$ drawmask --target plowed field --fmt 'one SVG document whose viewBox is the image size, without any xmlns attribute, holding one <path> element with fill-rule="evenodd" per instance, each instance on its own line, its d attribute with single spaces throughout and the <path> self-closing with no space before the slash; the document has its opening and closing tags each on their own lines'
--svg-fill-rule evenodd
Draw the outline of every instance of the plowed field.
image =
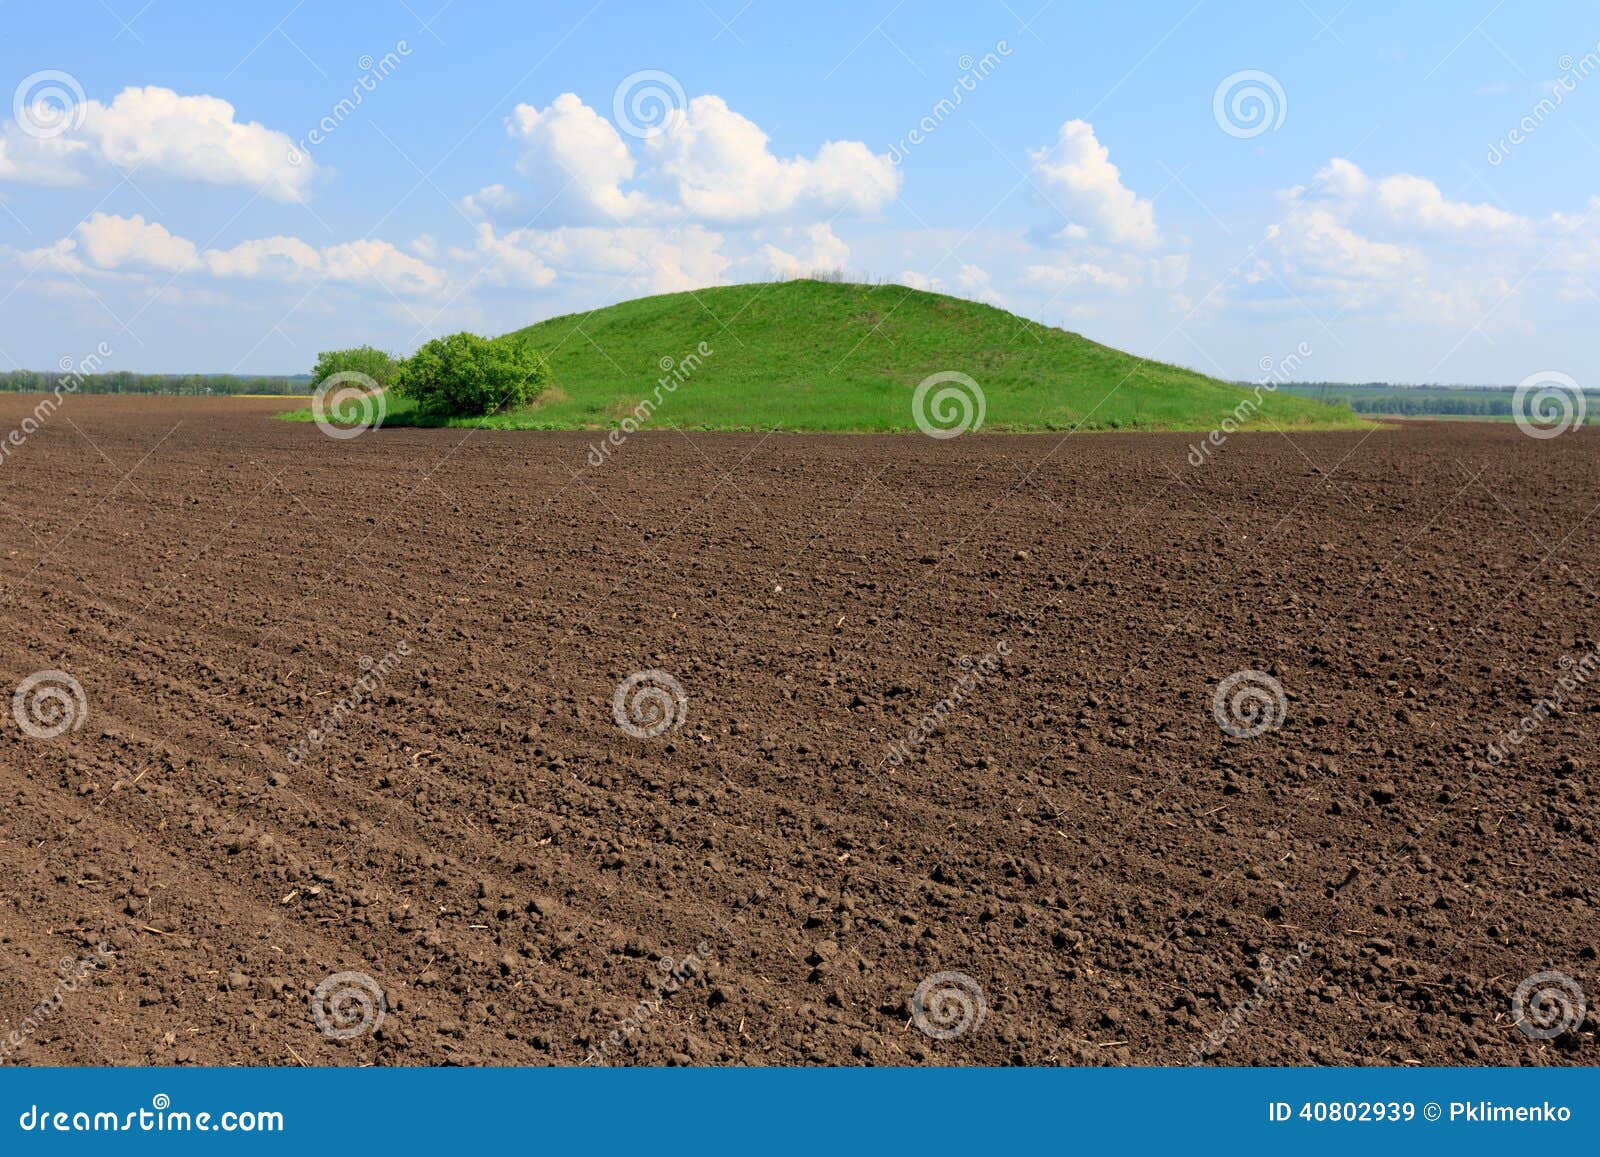
<svg viewBox="0 0 1600 1157">
<path fill-rule="evenodd" d="M 1238 436 L 1197 468 L 1184 435 L 845 437 L 639 433 L 600 457 L 594 435 L 380 429 L 344 442 L 270 417 L 281 401 L 72 397 L 0 464 L 0 1049 L 11 1063 L 665 1064 L 1596 1063 L 1595 1015 L 1542 998 L 1600 991 L 1597 668 L 1600 432 L 1533 440 L 1509 425 L 1417 424 L 1369 432 Z M 39 399 L 0 396 L 0 433 L 19 427 Z"/>
</svg>

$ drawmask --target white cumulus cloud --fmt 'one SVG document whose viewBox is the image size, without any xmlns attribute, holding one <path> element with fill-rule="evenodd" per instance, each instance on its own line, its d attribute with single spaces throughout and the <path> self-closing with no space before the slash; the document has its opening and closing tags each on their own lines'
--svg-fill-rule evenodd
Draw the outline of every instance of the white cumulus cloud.
<svg viewBox="0 0 1600 1157">
<path fill-rule="evenodd" d="M 96 211 L 76 229 L 76 238 L 84 256 L 91 265 L 105 269 L 134 265 L 169 271 L 183 270 L 194 265 L 199 252 L 191 241 L 173 234 L 160 224 L 146 221 L 141 215 L 125 218 Z"/>
<path fill-rule="evenodd" d="M 1131 286 L 1131 280 L 1127 275 L 1101 266 L 1091 261 L 1059 260 L 1051 263 L 1034 264 L 1027 267 L 1026 278 L 1030 283 L 1060 288 L 1085 286 L 1121 292 Z"/>
<path fill-rule="evenodd" d="M 92 99 L 82 103 L 80 123 L 57 136 L 42 140 L 29 137 L 13 121 L 0 128 L 0 178 L 38 184 L 73 184 L 86 182 L 97 164 L 108 164 L 126 172 L 253 188 L 278 201 L 303 200 L 316 169 L 305 156 L 297 166 L 288 160 L 295 147 L 289 136 L 253 121 L 240 121 L 232 104 L 210 95 L 183 95 L 163 86 L 125 87 L 108 105 Z"/>
<path fill-rule="evenodd" d="M 146 270 L 176 273 L 205 273 L 216 277 L 281 281 L 326 281 L 383 286 L 398 293 L 431 293 L 442 289 L 448 279 L 442 270 L 381 240 L 362 240 L 317 248 L 298 238 L 282 236 L 248 240 L 226 249 L 201 249 L 192 242 L 141 216 L 124 217 L 98 212 L 79 225 L 74 234 L 51 245 L 17 254 L 27 267 L 43 266 L 64 272 Z"/>
<path fill-rule="evenodd" d="M 1063 233 L 1066 240 L 1090 239 L 1108 244 L 1147 250 L 1161 243 L 1151 202 L 1138 196 L 1123 183 L 1119 169 L 1109 160 L 1109 150 L 1097 140 L 1092 124 L 1076 118 L 1062 125 L 1055 145 L 1029 152 L 1034 174 L 1052 203 L 1068 216 Z"/>
<path fill-rule="evenodd" d="M 1327 205 L 1332 211 L 1348 219 L 1357 219 L 1371 229 L 1395 233 L 1483 234 L 1524 232 L 1533 226 L 1528 219 L 1489 204 L 1448 199 L 1436 183 L 1419 175 L 1401 173 L 1373 180 L 1351 161 L 1335 157 L 1317 174 L 1311 186 L 1290 190 L 1290 198 Z"/>
<path fill-rule="evenodd" d="M 780 279 L 804 276 L 815 271 L 841 269 L 846 267 L 850 259 L 850 250 L 847 244 L 835 235 L 826 222 L 811 225 L 802 229 L 785 231 L 787 235 L 777 238 L 790 248 L 784 248 L 770 242 L 762 245 L 758 253 L 769 272 Z"/>
<path fill-rule="evenodd" d="M 530 185 L 531 211 L 554 224 L 587 224 L 621 222 L 647 211 L 650 200 L 640 191 L 623 191 L 622 184 L 634 178 L 636 161 L 614 126 L 573 93 L 563 93 L 544 111 L 527 104 L 518 104 L 507 121 L 508 130 L 523 146 L 517 167 Z"/>
<path fill-rule="evenodd" d="M 553 229 L 520 229 L 497 235 L 492 224 L 479 225 L 474 251 L 455 251 L 456 258 L 479 261 L 484 279 L 494 284 L 540 289 L 561 277 L 565 279 L 597 279 L 607 288 L 631 287 L 636 292 L 665 293 L 720 283 L 731 263 L 721 250 L 724 237 L 697 224 L 684 226 L 603 228 L 590 226 L 570 226 Z"/>
<path fill-rule="evenodd" d="M 656 293 L 723 282 L 733 266 L 788 277 L 814 268 L 843 266 L 850 249 L 831 231 L 830 220 L 840 213 L 869 214 L 883 209 L 898 193 L 902 174 L 889 160 L 858 141 L 826 141 L 810 156 L 779 157 L 772 152 L 767 134 L 716 96 L 701 96 L 669 114 L 664 131 L 641 142 L 627 141 L 612 122 L 571 93 L 560 94 L 547 107 L 519 104 L 507 119 L 508 134 L 519 143 L 519 182 L 488 184 L 460 201 L 461 210 L 478 222 L 473 249 L 453 249 L 452 258 L 477 262 L 487 283 L 538 290 L 559 281 L 606 278 Z M 720 228 L 737 229 L 731 255 Z"/>
<path fill-rule="evenodd" d="M 670 114 L 665 131 L 644 141 L 639 156 L 611 122 L 572 93 L 562 93 L 546 108 L 519 104 L 507 120 L 508 133 L 521 144 L 517 167 L 524 180 L 519 189 L 493 183 L 462 199 L 461 208 L 471 216 L 502 224 L 520 220 L 545 229 L 576 225 L 627 225 L 690 220 L 719 225 L 797 223 L 842 213 L 870 214 L 882 210 L 898 193 L 902 175 L 886 155 L 875 154 L 860 141 L 827 141 L 811 156 L 779 157 L 770 150 L 768 134 L 716 96 L 699 96 Z"/>
<path fill-rule="evenodd" d="M 886 207 L 898 193 L 902 174 L 886 155 L 875 154 L 859 141 L 829 141 L 812 157 L 779 158 L 770 151 L 768 134 L 714 95 L 694 97 L 685 109 L 673 112 L 669 129 L 645 142 L 654 169 L 673 185 L 678 203 L 687 214 L 707 220 L 730 223 L 789 217 L 797 214 L 874 213 Z"/>
<path fill-rule="evenodd" d="M 1311 183 L 1284 191 L 1285 215 L 1270 231 L 1262 260 L 1245 279 L 1268 293 L 1279 287 L 1304 307 L 1347 313 L 1381 314 L 1427 325 L 1469 325 L 1483 319 L 1490 303 L 1513 292 L 1504 278 L 1505 268 L 1518 261 L 1535 239 L 1560 219 L 1543 224 L 1488 204 L 1449 199 L 1434 181 L 1416 174 L 1370 175 L 1348 159 L 1335 158 L 1320 170 Z"/>
<path fill-rule="evenodd" d="M 206 264 L 211 273 L 219 277 L 262 278 L 281 280 L 294 280 L 316 271 L 320 264 L 320 256 L 316 248 L 299 238 L 279 235 L 267 238 L 245 241 L 225 250 L 213 249 L 206 252 Z"/>
<path fill-rule="evenodd" d="M 225 100 L 207 95 L 185 96 L 164 87 L 125 88 L 107 107 L 91 102 L 81 130 L 110 162 L 124 169 L 138 168 L 199 181 L 255 187 L 271 198 L 289 201 L 302 200 L 314 169 L 308 158 L 296 166 L 288 160 L 294 146 L 289 136 L 254 122 L 237 121 L 234 107 Z"/>
<path fill-rule="evenodd" d="M 47 186 L 67 186 L 81 184 L 85 179 L 85 170 L 92 157 L 92 150 L 87 142 L 60 136 L 41 138 L 26 134 L 15 122 L 7 121 L 0 129 L 0 180 Z"/>
</svg>

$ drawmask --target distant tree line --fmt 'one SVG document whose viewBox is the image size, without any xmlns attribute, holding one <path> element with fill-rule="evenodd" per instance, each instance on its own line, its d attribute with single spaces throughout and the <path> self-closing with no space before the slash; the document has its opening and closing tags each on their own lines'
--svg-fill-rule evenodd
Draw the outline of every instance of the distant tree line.
<svg viewBox="0 0 1600 1157">
<path fill-rule="evenodd" d="M 1510 416 L 1513 411 L 1511 394 L 1489 393 L 1482 397 L 1463 397 L 1458 395 L 1394 394 L 1345 398 L 1357 413 L 1405 415 L 1410 416 L 1445 415 L 1486 416 Z"/>
<path fill-rule="evenodd" d="M 1334 404 L 1346 404 L 1358 413 L 1407 416 L 1425 416 L 1430 415 L 1491 417 L 1510 416 L 1513 412 L 1514 388 L 1498 386 L 1451 386 L 1447 385 L 1399 386 L 1389 383 L 1294 382 L 1280 386 L 1282 392 L 1311 397 Z"/>
<path fill-rule="evenodd" d="M 75 392 L 89 394 L 197 395 L 228 395 L 251 394 L 298 395 L 311 392 L 311 378 L 306 375 L 148 374 L 118 371 L 83 376 Z M 67 374 L 26 370 L 0 371 L 0 392 L 27 392 L 48 393 Z"/>
</svg>

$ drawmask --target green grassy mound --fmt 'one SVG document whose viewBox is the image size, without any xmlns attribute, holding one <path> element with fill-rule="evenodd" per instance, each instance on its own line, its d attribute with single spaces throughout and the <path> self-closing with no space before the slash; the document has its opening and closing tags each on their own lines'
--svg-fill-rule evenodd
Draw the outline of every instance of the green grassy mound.
<svg viewBox="0 0 1600 1157">
<path fill-rule="evenodd" d="M 649 297 L 541 322 L 525 330 L 552 365 L 554 386 L 533 405 L 484 417 L 446 420 L 424 415 L 391 391 L 385 425 L 477 426 L 501 429 L 613 428 L 628 418 L 643 428 L 871 432 L 916 430 L 913 401 L 918 384 L 932 374 L 954 371 L 974 379 L 983 396 L 983 430 L 1209 430 L 1220 426 L 1254 391 L 1178 367 L 1139 358 L 1060 329 L 1049 328 L 988 305 L 896 285 L 879 286 L 802 280 L 723 287 Z M 1258 408 L 1242 410 L 1240 428 L 1350 428 L 1365 424 L 1349 409 L 1287 394 L 1265 393 Z M 949 400 L 943 427 L 961 422 L 954 399 Z M 938 385 L 923 399 L 937 407 Z M 309 421 L 309 409 L 284 416 Z"/>
</svg>

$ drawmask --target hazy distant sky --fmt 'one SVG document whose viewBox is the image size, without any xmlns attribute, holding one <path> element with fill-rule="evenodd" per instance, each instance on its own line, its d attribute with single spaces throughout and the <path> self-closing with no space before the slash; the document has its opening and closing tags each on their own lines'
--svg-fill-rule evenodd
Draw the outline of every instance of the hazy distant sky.
<svg viewBox="0 0 1600 1157">
<path fill-rule="evenodd" d="M 107 343 L 115 369 L 295 372 L 308 369 L 318 349 L 369 341 L 403 352 L 455 328 L 492 332 L 638 295 L 831 267 L 981 298 L 1142 354 L 1241 379 L 1305 345 L 1302 374 L 1313 379 L 1509 382 L 1552 368 L 1593 386 L 1600 370 L 1600 11 L 1592 3 L 1394 2 L 1142 3 L 693 0 L 688 3 L 179 3 L 174 0 L 36 3 L 0 3 L 0 118 L 0 366 L 46 369 Z"/>
</svg>

